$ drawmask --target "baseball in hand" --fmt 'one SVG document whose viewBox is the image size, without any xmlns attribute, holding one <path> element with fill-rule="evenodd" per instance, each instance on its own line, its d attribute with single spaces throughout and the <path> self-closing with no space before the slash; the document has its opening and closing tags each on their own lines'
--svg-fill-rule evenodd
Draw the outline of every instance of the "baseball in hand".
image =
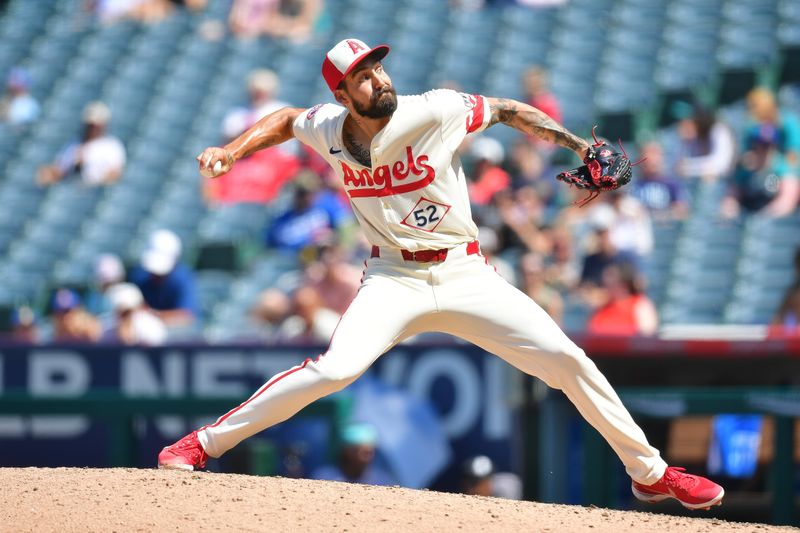
<svg viewBox="0 0 800 533">
<path fill-rule="evenodd" d="M 214 165 L 212 170 L 205 166 L 201 166 L 200 172 L 204 177 L 211 178 L 218 176 L 222 170 L 222 161 L 217 161 Z"/>
</svg>

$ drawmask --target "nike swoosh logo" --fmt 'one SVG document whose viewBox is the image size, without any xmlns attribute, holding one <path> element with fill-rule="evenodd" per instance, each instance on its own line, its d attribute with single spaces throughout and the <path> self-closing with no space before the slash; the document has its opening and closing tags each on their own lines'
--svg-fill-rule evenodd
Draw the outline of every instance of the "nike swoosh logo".
<svg viewBox="0 0 800 533">
<path fill-rule="evenodd" d="M 341 149 L 337 150 L 332 147 L 330 147 L 329 152 L 332 156 L 333 155 L 343 152 L 342 151 Z"/>
</svg>

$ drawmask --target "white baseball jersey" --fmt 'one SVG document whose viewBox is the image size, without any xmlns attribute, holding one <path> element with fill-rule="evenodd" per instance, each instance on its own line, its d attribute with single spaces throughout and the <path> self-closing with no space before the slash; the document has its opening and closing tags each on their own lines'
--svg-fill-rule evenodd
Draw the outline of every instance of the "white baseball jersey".
<svg viewBox="0 0 800 533">
<path fill-rule="evenodd" d="M 489 125 L 490 113 L 486 97 L 461 93 L 451 90 L 434 90 L 421 95 L 399 96 L 397 109 L 387 124 L 374 138 L 370 147 L 372 167 L 365 167 L 349 154 L 342 141 L 343 125 L 348 112 L 344 107 L 333 104 L 321 104 L 307 110 L 296 118 L 293 127 L 295 136 L 321 154 L 330 164 L 341 180 L 367 238 L 371 244 L 413 251 L 448 248 L 477 239 L 477 228 L 472 219 L 467 186 L 462 166 L 456 151 L 467 134 L 481 131 Z"/>
</svg>

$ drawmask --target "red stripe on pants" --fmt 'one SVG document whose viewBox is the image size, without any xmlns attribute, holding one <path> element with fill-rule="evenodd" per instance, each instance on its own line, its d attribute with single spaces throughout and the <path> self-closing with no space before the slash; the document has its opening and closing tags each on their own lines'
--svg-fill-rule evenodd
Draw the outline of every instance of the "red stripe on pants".
<svg viewBox="0 0 800 533">
<path fill-rule="evenodd" d="M 312 360 L 308 357 L 300 366 L 289 370 L 277 376 L 273 380 L 269 382 L 259 391 L 244 402 L 221 417 L 213 424 L 204 427 L 203 429 L 216 427 L 249 403 L 257 398 L 262 394 L 270 387 L 284 378 L 306 367 L 306 365 Z"/>
</svg>

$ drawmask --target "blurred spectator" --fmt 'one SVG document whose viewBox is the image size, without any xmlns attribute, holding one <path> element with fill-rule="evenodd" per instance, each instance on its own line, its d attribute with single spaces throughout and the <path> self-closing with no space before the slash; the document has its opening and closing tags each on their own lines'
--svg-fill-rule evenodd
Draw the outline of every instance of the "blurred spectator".
<svg viewBox="0 0 800 533">
<path fill-rule="evenodd" d="M 795 251 L 794 261 L 795 277 L 792 283 L 786 290 L 780 306 L 777 311 L 772 321 L 772 325 L 786 333 L 800 333 L 800 247 Z"/>
<path fill-rule="evenodd" d="M 312 343 L 329 342 L 338 323 L 341 315 L 332 309 L 325 307 L 321 296 L 314 288 L 306 286 L 296 290 L 292 299 L 294 314 L 283 323 L 281 330 L 288 340 L 298 343 Z"/>
<path fill-rule="evenodd" d="M 451 9 L 464 10 L 480 10 L 484 8 L 486 4 L 486 0 L 448 0 L 448 3 Z"/>
<path fill-rule="evenodd" d="M 689 212 L 688 192 L 684 183 L 676 177 L 667 173 L 663 150 L 659 144 L 652 142 L 643 146 L 640 155 L 644 158 L 639 169 L 637 177 L 632 184 L 631 195 L 640 201 L 643 206 L 655 217 L 662 219 L 685 219 Z"/>
<path fill-rule="evenodd" d="M 461 484 L 460 488 L 462 493 L 472 495 L 497 497 L 518 500 L 522 500 L 522 483 L 518 475 L 506 472 L 496 472 L 494 464 L 488 456 L 479 455 L 470 458 L 465 462 L 462 468 Z"/>
<path fill-rule="evenodd" d="M 29 92 L 31 81 L 31 77 L 27 70 L 19 67 L 10 70 L 6 82 L 6 93 L 0 100 L 0 121 L 4 122 L 15 128 L 20 128 L 37 120 L 40 114 L 40 108 L 38 102 Z"/>
<path fill-rule="evenodd" d="M 461 491 L 465 494 L 483 496 L 492 496 L 491 483 L 491 475 L 495 469 L 493 463 L 487 456 L 476 456 L 466 461 L 462 470 Z"/>
<path fill-rule="evenodd" d="M 202 180 L 204 198 L 210 205 L 243 202 L 264 203 L 274 200 L 283 185 L 293 177 L 300 168 L 300 161 L 295 152 L 298 147 L 297 143 L 289 143 L 284 145 L 267 148 L 239 161 L 230 172 L 219 178 Z M 247 82 L 250 101 L 248 107 L 237 107 L 228 112 L 223 122 L 223 134 L 227 142 L 237 137 L 266 115 L 290 105 L 275 98 L 279 88 L 279 79 L 275 73 L 267 69 L 259 69 L 250 73 Z"/>
<path fill-rule="evenodd" d="M 514 193 L 507 189 L 499 191 L 493 197 L 493 204 L 504 226 L 503 242 L 508 246 L 515 247 L 522 246 L 532 251 L 545 253 L 550 246 L 548 237 L 540 229 L 544 215 L 544 206 L 533 188 L 525 186 Z"/>
<path fill-rule="evenodd" d="M 308 247 L 301 252 L 307 261 L 311 261 L 298 287 L 290 297 L 277 288 L 271 288 L 264 291 L 251 311 L 251 316 L 263 326 L 267 337 L 274 341 L 289 341 L 297 343 L 310 342 L 328 342 L 342 315 L 355 297 L 361 282 L 362 272 L 345 260 L 343 248 L 337 244 L 324 243 L 316 247 Z"/>
<path fill-rule="evenodd" d="M 250 312 L 251 317 L 264 329 L 265 337 L 270 340 L 276 342 L 286 340 L 299 335 L 302 331 L 304 326 L 292 321 L 287 321 L 291 313 L 292 305 L 290 298 L 282 291 L 276 288 L 269 288 L 262 292 Z M 297 329 L 293 332 L 290 328 L 295 324 Z"/>
<path fill-rule="evenodd" d="M 689 108 L 688 104 L 678 103 L 680 107 L 687 107 L 686 111 L 678 110 L 678 114 L 682 116 L 678 126 L 678 134 L 680 138 L 680 144 L 677 163 L 677 170 L 681 176 L 692 178 L 698 177 L 707 181 L 716 181 L 729 175 L 734 167 L 736 152 L 736 140 L 732 131 L 727 125 L 717 119 L 713 111 L 697 104 Z"/>
<path fill-rule="evenodd" d="M 612 238 L 610 229 L 614 218 L 607 215 L 608 211 L 603 211 L 604 215 L 593 217 L 591 224 L 595 232 L 595 252 L 587 255 L 584 259 L 580 282 L 584 288 L 595 288 L 603 286 L 603 273 L 609 265 L 625 263 L 637 264 L 637 257 L 629 251 L 620 251 L 614 243 Z"/>
<path fill-rule="evenodd" d="M 80 298 L 76 292 L 70 289 L 59 289 L 54 294 L 51 305 L 51 314 L 53 330 L 52 342 L 59 343 L 93 342 L 98 341 L 102 333 L 99 321 L 82 307 Z"/>
<path fill-rule="evenodd" d="M 130 281 L 139 287 L 148 306 L 169 328 L 185 326 L 194 322 L 199 310 L 194 273 L 180 260 L 182 245 L 179 237 L 169 230 L 161 229 L 152 233 L 140 260 L 140 266 L 135 267 L 130 274 Z"/>
<path fill-rule="evenodd" d="M 563 316 L 564 302 L 559 292 L 549 285 L 546 281 L 544 263 L 542 258 L 539 254 L 533 253 L 528 253 L 521 257 L 519 264 L 522 290 L 551 316 L 556 323 L 561 324 Z"/>
<path fill-rule="evenodd" d="M 513 0 L 518 4 L 522 6 L 537 7 L 541 8 L 561 6 L 566 4 L 568 0 Z"/>
<path fill-rule="evenodd" d="M 234 0 L 229 17 L 229 26 L 232 33 L 241 38 L 255 38 L 261 35 L 267 19 L 273 10 L 276 0 Z"/>
<path fill-rule="evenodd" d="M 556 174 L 545 161 L 537 148 L 522 138 L 513 144 L 510 160 L 510 164 L 514 188 L 530 187 L 534 189 L 545 204 L 551 205 L 560 191 L 556 186 L 557 182 L 551 178 Z"/>
<path fill-rule="evenodd" d="M 254 38 L 262 35 L 266 35 L 274 38 L 285 38 L 295 42 L 304 42 L 311 37 L 316 22 L 322 11 L 322 0 L 234 0 L 229 19 L 229 25 L 232 32 L 237 36 L 243 38 Z"/>
<path fill-rule="evenodd" d="M 167 330 L 165 324 L 153 313 L 146 308 L 143 296 L 139 288 L 131 283 L 119 283 L 109 288 L 108 293 L 113 306 L 114 320 L 110 327 L 104 332 L 102 340 L 129 345 L 148 345 L 153 346 L 163 344 L 167 337 Z"/>
<path fill-rule="evenodd" d="M 559 102 L 548 86 L 548 76 L 546 71 L 542 68 L 538 66 L 532 66 L 525 71 L 522 78 L 524 96 L 527 103 L 543 112 L 556 121 L 562 123 L 562 117 Z"/>
<path fill-rule="evenodd" d="M 743 145 L 744 150 L 736 170 L 732 186 L 722 205 L 722 216 L 729 218 L 737 217 L 741 207 L 750 212 L 759 211 L 770 216 L 779 217 L 791 214 L 797 206 L 800 195 L 800 174 L 798 170 L 800 151 L 800 122 L 797 117 L 787 112 L 779 110 L 773 92 L 763 88 L 757 88 L 748 93 L 747 100 L 751 123 L 746 130 Z"/>
<path fill-rule="evenodd" d="M 375 485 L 391 485 L 395 483 L 394 477 L 388 472 L 375 463 L 378 435 L 377 430 L 370 424 L 352 423 L 343 428 L 341 438 L 342 445 L 338 464 L 321 467 L 312 472 L 311 478 L 316 479 Z"/>
<path fill-rule="evenodd" d="M 335 312 L 341 316 L 347 309 L 359 290 L 362 274 L 360 270 L 345 260 L 343 250 L 337 245 L 325 245 L 320 247 L 318 259 L 308 266 L 304 282 L 304 286 L 314 289 L 320 298 L 322 306 Z"/>
<path fill-rule="evenodd" d="M 572 235 L 566 227 L 556 226 L 548 233 L 551 245 L 549 252 L 545 257 L 545 278 L 548 284 L 558 291 L 566 292 L 571 290 L 577 286 L 581 278 L 582 267 L 576 256 Z"/>
<path fill-rule="evenodd" d="M 606 295 L 606 301 L 591 317 L 587 325 L 587 331 L 593 334 L 602 335 L 629 336 L 638 335 L 652 335 L 656 333 L 658 326 L 658 314 L 654 305 L 644 292 L 642 280 L 631 264 L 611 264 L 604 269 L 602 275 L 602 282 Z"/>
<path fill-rule="evenodd" d="M 339 205 L 320 189 L 319 179 L 307 175 L 304 179 L 296 178 L 293 204 L 289 209 L 277 216 L 267 228 L 265 239 L 266 245 L 286 251 L 296 252 L 308 246 L 315 245 L 329 240 L 342 223 L 348 213 L 339 211 Z"/>
<path fill-rule="evenodd" d="M 94 286 L 90 289 L 85 298 L 87 310 L 101 319 L 110 318 L 113 311 L 113 306 L 107 292 L 110 287 L 125 280 L 125 269 L 121 261 L 116 255 L 110 254 L 102 254 L 97 259 L 95 263 L 94 274 Z"/>
<path fill-rule="evenodd" d="M 248 129 L 265 116 L 289 105 L 276 98 L 280 85 L 279 77 L 270 69 L 256 69 L 249 73 L 247 80 L 247 88 L 249 96 L 249 104 L 245 107 L 236 107 L 230 110 L 223 119 L 222 131 L 226 141 L 229 142 Z"/>
<path fill-rule="evenodd" d="M 548 86 L 548 76 L 546 70 L 538 66 L 532 66 L 523 73 L 522 82 L 524 98 L 525 102 L 541 111 L 559 123 L 563 121 L 559 102 Z M 556 149 L 557 145 L 553 144 L 534 136 L 527 137 L 531 143 L 538 148 L 549 153 Z"/>
<path fill-rule="evenodd" d="M 633 254 L 639 258 L 647 258 L 653 249 L 653 235 L 651 218 L 648 212 L 636 198 L 620 191 L 612 191 L 602 196 L 600 200 L 593 203 L 588 215 L 595 225 L 606 226 L 609 230 L 609 236 L 616 249 Z"/>
<path fill-rule="evenodd" d="M 38 326 L 36 314 L 29 306 L 22 306 L 14 310 L 11 319 L 12 330 L 11 331 L 11 339 L 15 342 L 26 344 L 37 344 L 40 340 L 40 334 Z"/>
<path fill-rule="evenodd" d="M 509 175 L 501 167 L 504 157 L 504 150 L 502 144 L 495 139 L 488 137 L 481 137 L 473 140 L 469 147 L 469 153 L 475 163 L 470 177 L 469 190 L 469 196 L 472 204 L 484 205 L 488 204 L 496 193 L 509 188 L 511 183 Z"/>
<path fill-rule="evenodd" d="M 208 0 L 88 0 L 88 8 L 93 11 L 99 20 L 105 24 L 111 24 L 124 19 L 128 19 L 146 23 L 157 23 L 168 17 L 173 11 L 176 5 L 181 5 L 193 11 L 198 11 L 206 7 Z"/>
<path fill-rule="evenodd" d="M 517 277 L 513 267 L 509 262 L 496 254 L 499 248 L 499 238 L 496 231 L 492 228 L 485 226 L 478 227 L 478 240 L 480 244 L 480 252 L 486 259 L 488 264 L 494 267 L 496 272 L 504 279 L 515 286 L 517 285 Z"/>
<path fill-rule="evenodd" d="M 83 111 L 83 131 L 81 140 L 67 145 L 57 157 L 54 163 L 40 168 L 37 180 L 40 185 L 49 185 L 73 174 L 80 174 L 83 184 L 89 186 L 104 185 L 116 181 L 122 173 L 126 162 L 126 151 L 120 140 L 106 133 L 106 127 L 111 117 L 110 111 L 104 103 L 97 101 L 88 104 Z"/>
</svg>

